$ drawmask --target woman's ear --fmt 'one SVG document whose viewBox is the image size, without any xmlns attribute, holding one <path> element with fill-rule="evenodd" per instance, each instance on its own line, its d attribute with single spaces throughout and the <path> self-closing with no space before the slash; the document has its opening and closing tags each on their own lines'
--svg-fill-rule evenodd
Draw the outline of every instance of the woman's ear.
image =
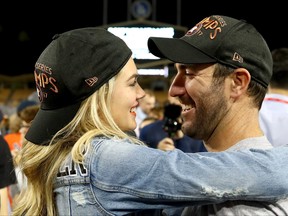
<svg viewBox="0 0 288 216">
<path fill-rule="evenodd" d="M 231 96 L 232 98 L 236 98 L 242 95 L 247 91 L 251 78 L 249 71 L 244 68 L 236 68 L 231 75 L 232 82 L 231 85 Z"/>
</svg>

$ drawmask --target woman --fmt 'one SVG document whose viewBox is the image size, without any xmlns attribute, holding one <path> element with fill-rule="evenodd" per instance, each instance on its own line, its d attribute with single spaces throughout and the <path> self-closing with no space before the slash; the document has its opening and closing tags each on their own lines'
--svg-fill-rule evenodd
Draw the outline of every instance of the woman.
<svg viewBox="0 0 288 216">
<path fill-rule="evenodd" d="M 262 185 L 271 178 L 287 179 L 288 175 L 283 164 L 286 157 L 285 148 L 266 151 L 245 152 L 186 154 L 178 150 L 165 152 L 147 147 L 130 133 L 136 128 L 135 111 L 140 99 L 146 95 L 137 82 L 138 74 L 130 50 L 122 40 L 102 28 L 84 28 L 70 31 L 55 36 L 36 62 L 34 74 L 41 106 L 25 138 L 29 141 L 23 145 L 21 166 L 28 180 L 27 189 L 22 192 L 18 205 L 14 211 L 14 215 L 122 215 L 146 209 L 159 209 L 204 203 L 219 202 L 231 199 L 270 199 L 288 193 L 287 184 L 280 181 L 278 185 Z M 267 161 L 268 156 L 281 158 L 283 162 L 275 161 Z M 229 175 L 229 181 L 214 181 L 225 175 Z M 238 180 L 245 175 L 245 183 Z M 229 167 L 223 165 L 233 160 Z"/>
</svg>

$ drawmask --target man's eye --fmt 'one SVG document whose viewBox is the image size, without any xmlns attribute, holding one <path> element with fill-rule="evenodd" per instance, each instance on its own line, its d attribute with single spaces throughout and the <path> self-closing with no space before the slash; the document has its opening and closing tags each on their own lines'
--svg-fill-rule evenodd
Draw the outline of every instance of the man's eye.
<svg viewBox="0 0 288 216">
<path fill-rule="evenodd" d="M 190 71 L 192 70 L 186 69 L 185 69 L 185 74 L 188 75 L 192 75 L 194 74 Z"/>
</svg>

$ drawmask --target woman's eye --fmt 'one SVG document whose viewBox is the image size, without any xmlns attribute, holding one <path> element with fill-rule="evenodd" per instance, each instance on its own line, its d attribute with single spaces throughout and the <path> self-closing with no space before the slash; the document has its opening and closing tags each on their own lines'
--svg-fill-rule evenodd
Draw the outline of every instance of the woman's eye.
<svg viewBox="0 0 288 216">
<path fill-rule="evenodd" d="M 131 85 L 131 86 L 135 86 L 137 84 L 137 80 L 135 80 Z"/>
<path fill-rule="evenodd" d="M 134 79 L 134 81 L 129 85 L 132 86 L 136 86 L 138 83 L 138 77 Z"/>
</svg>

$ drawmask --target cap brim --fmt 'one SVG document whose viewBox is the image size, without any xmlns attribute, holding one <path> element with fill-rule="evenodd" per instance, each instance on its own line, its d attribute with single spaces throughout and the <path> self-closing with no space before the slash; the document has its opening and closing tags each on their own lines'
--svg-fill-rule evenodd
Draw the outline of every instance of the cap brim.
<svg viewBox="0 0 288 216">
<path fill-rule="evenodd" d="M 52 110 L 47 110 L 39 109 L 39 110 L 36 115 L 32 122 L 32 124 L 29 129 L 24 138 L 31 142 L 38 145 L 48 145 L 51 138 L 61 129 L 65 126 L 73 119 L 77 112 L 81 104 L 82 103 L 78 103 L 66 107 Z"/>
<path fill-rule="evenodd" d="M 150 37 L 148 40 L 148 47 L 150 52 L 154 55 L 161 58 L 165 58 L 171 60 L 172 62 L 186 64 L 208 63 L 212 63 L 217 61 L 213 58 L 212 58 L 198 49 L 194 46 L 181 39 L 175 38 L 168 38 Z"/>
</svg>

